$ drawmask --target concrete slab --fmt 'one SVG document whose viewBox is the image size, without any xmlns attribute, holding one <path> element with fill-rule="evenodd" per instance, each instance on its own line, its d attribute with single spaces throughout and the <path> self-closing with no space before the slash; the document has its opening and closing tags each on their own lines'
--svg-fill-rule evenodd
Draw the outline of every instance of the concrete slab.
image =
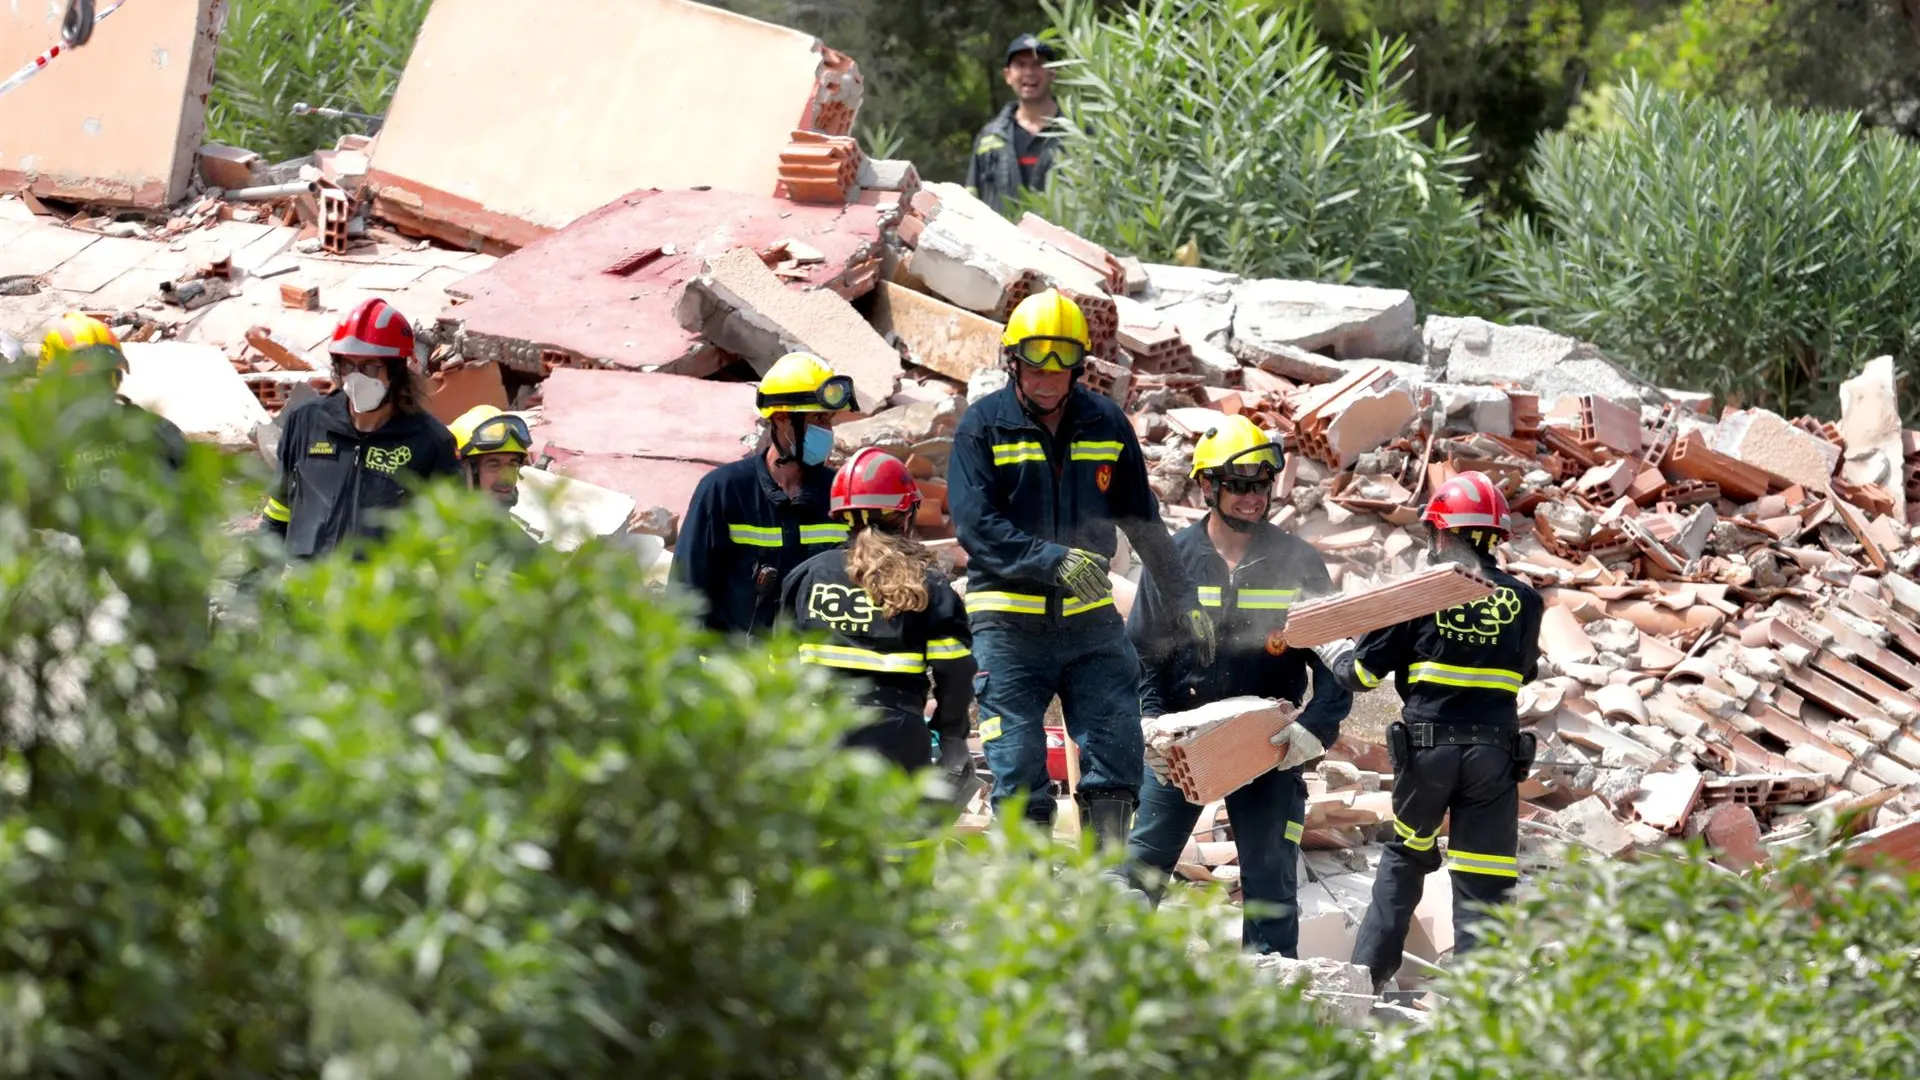
<svg viewBox="0 0 1920 1080">
<path fill-rule="evenodd" d="M 990 369 L 998 363 L 1003 326 L 991 320 L 941 300 L 890 282 L 881 282 L 875 301 L 873 326 L 883 334 L 894 334 L 907 348 L 911 362 L 953 379 L 964 381 L 978 371 Z"/>
<path fill-rule="evenodd" d="M 523 469 L 520 474 L 521 497 L 511 512 L 533 535 L 563 551 L 572 550 L 594 537 L 611 535 L 622 531 L 635 509 L 635 499 L 624 493 L 580 480 L 537 469 Z"/>
<path fill-rule="evenodd" d="M 560 368 L 542 386 L 541 424 L 534 430 L 537 451 L 553 456 L 552 471 L 627 494 L 642 508 L 661 506 L 677 513 L 683 511 L 698 480 L 713 467 L 745 455 L 758 421 L 751 384 L 704 381 L 681 376 Z"/>
<path fill-rule="evenodd" d="M 382 217 L 464 246 L 525 246 L 636 187 L 687 188 L 702 186 L 766 196 L 774 194 L 782 152 L 795 128 L 850 135 L 863 84 L 854 63 L 808 35 L 686 0 L 550 0 L 532 9 L 519 0 L 439 0 L 430 9 L 387 116 L 368 174 Z M 580 48 L 580 27 L 590 27 L 595 48 Z M 716 81 L 716 59 L 727 77 Z"/>
<path fill-rule="evenodd" d="M 148 207 L 168 206 L 185 193 L 205 125 L 205 100 L 212 83 L 218 28 L 225 19 L 227 0 L 144 0 L 126 5 L 100 26 L 86 46 L 61 54 L 40 73 L 8 95 L 0 116 L 0 187 L 54 197 Z M 63 5 L 52 3 L 12 3 L 0 12 L 0 70 L 12 73 L 58 41 Z"/>
<path fill-rule="evenodd" d="M 51 223 L 32 228 L 0 248 L 0 276 L 23 274 L 42 276 L 52 274 L 61 264 L 74 257 L 102 238 L 99 234 L 70 229 Z"/>
<path fill-rule="evenodd" d="M 253 447 L 252 433 L 257 425 L 269 422 L 269 415 L 219 349 L 210 346 L 178 342 L 126 343 L 129 372 L 121 388 L 126 397 L 176 423 L 189 438 L 212 442 L 226 449 L 244 450 Z"/>
<path fill-rule="evenodd" d="M 688 281 L 702 273 L 706 259 L 739 245 L 765 251 L 785 239 L 797 239 L 825 255 L 824 262 L 805 266 L 790 284 L 796 288 L 836 288 L 852 296 L 851 276 L 880 256 L 879 210 L 867 206 L 827 207 L 800 205 L 764 196 L 718 191 L 637 191 L 612 201 L 547 239 L 534 243 L 450 287 L 453 294 L 471 297 L 445 315 L 463 325 L 462 354 L 471 360 L 498 362 L 531 373 L 542 372 L 540 352 L 549 348 L 627 371 L 666 368 L 693 355 L 700 347 L 700 336 L 679 324 L 674 312 Z"/>
</svg>

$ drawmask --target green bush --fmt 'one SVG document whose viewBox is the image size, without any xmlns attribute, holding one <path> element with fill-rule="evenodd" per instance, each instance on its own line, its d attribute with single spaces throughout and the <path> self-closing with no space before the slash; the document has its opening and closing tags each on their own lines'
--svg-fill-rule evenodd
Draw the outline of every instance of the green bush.
<svg viewBox="0 0 1920 1080">
<path fill-rule="evenodd" d="M 341 134 L 366 130 L 365 122 L 293 115 L 293 106 L 300 102 L 381 116 L 389 105 L 431 0 L 233 0 L 220 42 L 214 89 L 209 99 L 208 139 L 251 149 L 275 161 L 299 157 L 319 148 L 330 148 Z"/>
<path fill-rule="evenodd" d="M 1204 265 L 1256 276 L 1303 278 L 1407 288 L 1425 308 L 1476 311 L 1481 293 L 1478 203 L 1461 192 L 1464 136 L 1443 132 L 1430 140 L 1415 132 L 1422 122 L 1398 91 L 1399 70 L 1408 57 L 1405 43 L 1373 38 L 1349 83 L 1301 11 L 1262 14 L 1250 0 L 1146 0 L 1134 10 L 1108 17 L 1089 0 L 1061 0 L 1048 6 L 1068 58 L 1060 74 L 1077 126 L 1037 208 L 1052 220 L 1116 249 L 1163 262 L 1192 238 Z"/>
<path fill-rule="evenodd" d="M 1498 257 L 1507 301 L 1517 315 L 1593 341 L 1646 376 L 1738 402 L 1837 416 L 1837 385 L 1873 355 L 1892 353 L 1902 369 L 1911 365 L 1920 328 L 1920 293 L 1910 287 L 1920 266 L 1920 223 L 1909 210 L 1920 197 L 1920 147 L 1890 136 L 1863 131 L 1856 116 L 1724 104 L 1670 93 L 1636 81 L 1615 94 L 1610 119 L 1589 137 L 1549 135 L 1538 150 L 1531 186 L 1543 209 L 1538 218 L 1506 221 Z"/>
</svg>

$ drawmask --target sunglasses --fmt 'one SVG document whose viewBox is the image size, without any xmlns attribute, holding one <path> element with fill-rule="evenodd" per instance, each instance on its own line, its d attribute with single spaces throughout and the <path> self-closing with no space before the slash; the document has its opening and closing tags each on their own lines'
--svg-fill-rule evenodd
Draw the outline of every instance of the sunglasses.
<svg viewBox="0 0 1920 1080">
<path fill-rule="evenodd" d="M 1231 494 L 1241 495 L 1258 493 L 1271 490 L 1275 475 L 1269 472 L 1264 475 L 1256 477 L 1248 477 L 1233 475 L 1218 478 L 1216 482 L 1222 491 Z"/>
<path fill-rule="evenodd" d="M 1024 364 L 1042 370 L 1067 371 L 1079 367 L 1087 357 L 1087 347 L 1076 339 L 1053 337 L 1031 337 L 1022 340 L 1012 348 L 1013 355 Z"/>
</svg>

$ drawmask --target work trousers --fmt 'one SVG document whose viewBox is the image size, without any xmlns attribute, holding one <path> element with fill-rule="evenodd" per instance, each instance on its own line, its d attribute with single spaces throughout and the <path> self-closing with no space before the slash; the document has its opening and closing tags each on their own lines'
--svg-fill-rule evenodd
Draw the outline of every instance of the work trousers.
<svg viewBox="0 0 1920 1080">
<path fill-rule="evenodd" d="M 880 709 L 881 718 L 846 733 L 841 740 L 844 747 L 871 749 L 911 773 L 930 764 L 932 753 L 931 732 L 923 716 L 898 709 Z"/>
<path fill-rule="evenodd" d="M 1284 772 L 1270 770 L 1224 798 L 1238 851 L 1243 897 L 1242 945 L 1252 952 L 1297 958 L 1299 932 L 1298 883 L 1299 844 L 1305 816 L 1306 786 L 1298 768 Z M 1139 811 L 1127 847 L 1130 881 L 1157 904 L 1203 809 L 1187 800 L 1181 790 L 1162 781 L 1148 769 L 1142 780 Z"/>
<path fill-rule="evenodd" d="M 1078 745 L 1082 770 L 1079 792 L 1088 797 L 1109 794 L 1137 800 L 1144 758 L 1144 744 L 1137 691 L 1139 672 L 1137 655 L 1118 620 L 1103 620 L 1085 625 L 1035 618 L 1032 628 L 999 624 L 974 627 L 972 650 L 978 665 L 975 684 L 983 749 L 994 780 L 991 799 L 998 815 L 1007 800 L 1026 797 L 1025 817 L 1050 829 L 1056 809 L 1049 788 L 1044 718 L 1054 696 L 1060 697 L 1068 734 Z"/>
<path fill-rule="evenodd" d="M 1422 896 L 1425 877 L 1443 865 L 1436 843 L 1443 820 L 1451 818 L 1446 865 L 1452 882 L 1455 953 L 1466 952 L 1474 943 L 1473 925 L 1484 917 L 1484 907 L 1504 901 L 1517 883 L 1518 784 L 1513 775 L 1513 755 L 1507 747 L 1483 745 L 1442 745 L 1410 750 L 1410 761 L 1397 763 L 1392 798 L 1395 834 L 1378 864 L 1370 908 L 1359 931 L 1352 961 L 1369 969 L 1377 986 L 1394 975 L 1401 965 L 1413 913 Z"/>
</svg>

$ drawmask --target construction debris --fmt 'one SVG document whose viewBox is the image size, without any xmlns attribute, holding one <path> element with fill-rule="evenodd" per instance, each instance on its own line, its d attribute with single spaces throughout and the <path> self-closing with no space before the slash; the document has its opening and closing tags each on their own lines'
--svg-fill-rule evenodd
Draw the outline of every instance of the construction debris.
<svg viewBox="0 0 1920 1080">
<path fill-rule="evenodd" d="M 1298 710 L 1289 703 L 1254 697 L 1236 697 L 1150 720 L 1145 724 L 1146 763 L 1163 781 L 1181 789 L 1190 802 L 1201 805 L 1221 798 L 1278 765 L 1283 753 L 1270 740 L 1292 722 Z"/>
</svg>

